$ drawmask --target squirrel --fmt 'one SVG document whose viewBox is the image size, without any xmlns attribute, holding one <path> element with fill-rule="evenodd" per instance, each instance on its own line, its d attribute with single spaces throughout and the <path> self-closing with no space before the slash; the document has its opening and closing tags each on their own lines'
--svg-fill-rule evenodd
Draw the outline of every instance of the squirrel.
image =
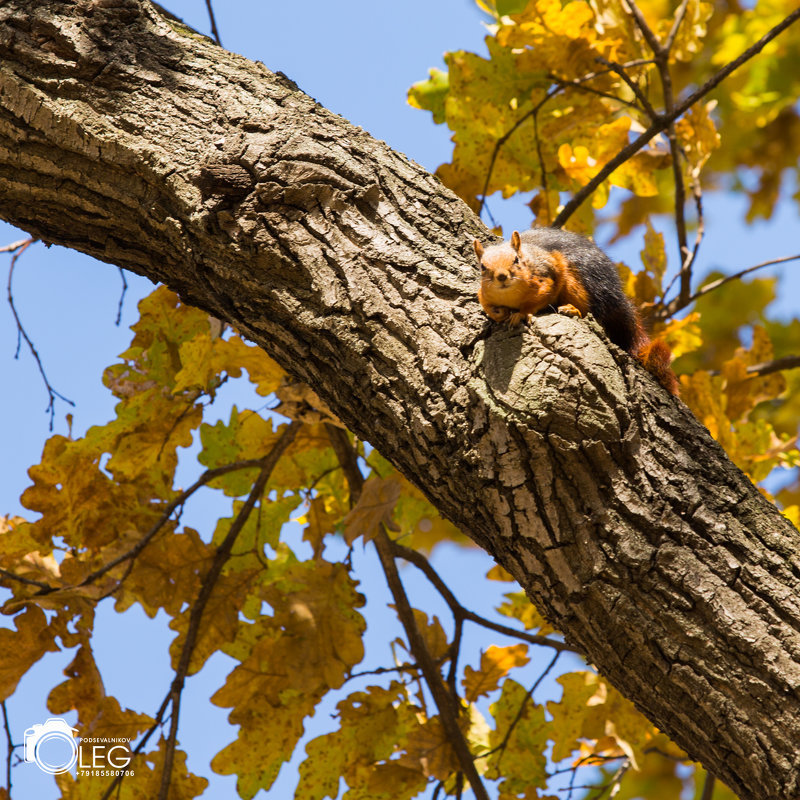
<svg viewBox="0 0 800 800">
<path fill-rule="evenodd" d="M 625 296 L 615 264 L 593 243 L 578 234 L 553 228 L 535 228 L 521 233 L 514 231 L 509 242 L 485 247 L 476 239 L 473 247 L 481 265 L 482 277 L 478 298 L 486 314 L 494 321 L 515 326 L 528 321 L 530 316 L 548 307 L 569 315 L 581 317 L 591 312 L 612 341 L 633 356 L 673 395 L 679 395 L 678 381 L 670 366 L 672 355 L 668 345 L 662 341 L 651 341 L 645 331 L 635 305 Z"/>
</svg>

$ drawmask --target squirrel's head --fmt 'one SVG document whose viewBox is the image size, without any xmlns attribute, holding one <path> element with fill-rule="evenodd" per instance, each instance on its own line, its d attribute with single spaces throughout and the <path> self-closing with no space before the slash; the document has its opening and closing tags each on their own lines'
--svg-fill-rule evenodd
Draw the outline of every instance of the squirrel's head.
<svg viewBox="0 0 800 800">
<path fill-rule="evenodd" d="M 550 253 L 533 245 L 523 243 L 518 231 L 513 231 L 510 241 L 485 247 L 476 239 L 473 245 L 481 267 L 482 295 L 491 303 L 510 308 L 519 308 L 522 303 L 530 304 L 536 297 L 541 296 L 543 306 L 550 302 L 550 296 L 553 292 L 557 278 Z"/>
<path fill-rule="evenodd" d="M 556 277 L 550 253 L 534 245 L 523 243 L 518 232 L 514 230 L 510 241 L 484 247 L 477 239 L 472 243 L 481 266 L 481 280 L 485 282 L 496 283 L 499 287 L 511 287 L 518 281 L 523 281 L 528 286 L 533 281 L 544 282 L 553 281 Z"/>
</svg>

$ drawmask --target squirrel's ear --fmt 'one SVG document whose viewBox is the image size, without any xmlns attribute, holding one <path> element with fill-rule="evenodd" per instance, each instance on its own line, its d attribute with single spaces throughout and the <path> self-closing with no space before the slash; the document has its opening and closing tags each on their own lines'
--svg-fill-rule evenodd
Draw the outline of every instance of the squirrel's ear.
<svg viewBox="0 0 800 800">
<path fill-rule="evenodd" d="M 512 234 L 511 239 L 511 244 L 514 250 L 519 253 L 521 246 L 521 240 L 519 232 L 515 230 Z"/>
<path fill-rule="evenodd" d="M 484 248 L 479 240 L 475 239 L 473 243 L 474 250 L 478 259 L 481 260 L 483 256 L 484 252 Z"/>
</svg>

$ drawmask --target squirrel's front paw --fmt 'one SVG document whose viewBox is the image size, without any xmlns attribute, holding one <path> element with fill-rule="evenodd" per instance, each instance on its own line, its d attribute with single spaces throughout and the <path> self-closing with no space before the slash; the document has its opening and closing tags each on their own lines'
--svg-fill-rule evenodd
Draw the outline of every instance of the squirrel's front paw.
<svg viewBox="0 0 800 800">
<path fill-rule="evenodd" d="M 507 320 L 511 314 L 511 309 L 503 306 L 491 306 L 485 309 L 488 316 L 495 322 L 501 323 Z"/>
<path fill-rule="evenodd" d="M 510 315 L 509 321 L 509 328 L 515 327 L 521 324 L 527 323 L 530 315 L 526 313 L 522 313 L 518 311 Z"/>
<path fill-rule="evenodd" d="M 570 304 L 566 304 L 558 307 L 557 312 L 571 317 L 583 318 L 581 312 L 574 305 Z"/>
</svg>

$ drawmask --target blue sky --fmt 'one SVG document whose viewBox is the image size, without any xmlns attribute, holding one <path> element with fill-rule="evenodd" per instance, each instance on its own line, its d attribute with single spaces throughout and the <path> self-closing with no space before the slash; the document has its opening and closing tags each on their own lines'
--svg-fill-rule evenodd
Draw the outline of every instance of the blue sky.
<svg viewBox="0 0 800 800">
<path fill-rule="evenodd" d="M 431 170 L 450 157 L 449 131 L 405 103 L 408 86 L 426 77 L 429 66 L 442 67 L 442 52 L 458 48 L 483 52 L 482 16 L 472 0 L 407 0 L 404 4 L 344 0 L 337 2 L 275 3 L 233 1 L 215 4 L 223 46 L 284 72 L 312 97 Z M 37 244 L 20 260 L 15 274 L 14 297 L 26 328 L 34 340 L 53 386 L 76 403 L 74 410 L 59 402 L 54 431 L 66 433 L 65 413 L 73 412 L 75 434 L 112 417 L 113 397 L 100 386 L 101 371 L 127 346 L 138 300 L 152 289 L 150 282 L 131 274 L 121 327 L 114 327 L 121 284 L 118 270 L 73 252 Z M 17 498 L 29 483 L 25 469 L 38 461 L 48 432 L 47 398 L 35 365 L 24 346 L 15 361 L 16 329 L 6 304 L 0 305 L 0 359 L 5 380 L 0 399 L 0 420 L 3 457 L 0 461 L 0 513 L 23 513 Z M 172 637 L 163 618 L 151 623 L 135 609 L 119 617 L 108 611 L 99 614 L 95 643 L 109 693 L 117 695 L 123 704 L 153 714 L 167 691 L 170 678 L 167 650 Z M 766 259 L 796 253 L 800 242 L 796 209 L 787 205 L 773 222 L 745 229 L 742 202 L 728 196 L 707 197 L 707 235 L 698 268 L 700 274 L 717 267 L 731 272 Z M 211 706 L 206 699 L 222 683 L 233 662 L 220 655 L 188 683 L 182 707 L 180 743 L 190 754 L 190 769 L 213 780 L 206 797 L 234 796 L 233 779 L 213 776 L 207 763 L 235 734 L 226 721 L 227 711 Z M 24 729 L 48 716 L 44 703 L 49 689 L 64 679 L 61 672 L 72 656 L 65 652 L 50 657 L 27 676 L 8 705 L 17 742 Z M 438 566 L 478 611 L 497 601 L 502 585 L 494 584 L 481 597 L 474 594 L 488 566 L 485 556 L 448 550 L 440 552 Z M 389 599 L 372 553 L 358 554 L 362 589 L 369 599 L 371 645 L 376 649 L 400 631 L 390 617 L 378 611 Z M 51 779 L 27 765 L 14 769 L 15 797 L 57 798 Z M 778 309 L 782 315 L 797 314 L 800 295 L 800 265 L 790 264 L 777 271 L 786 276 Z M 162 0 L 168 9 L 204 33 L 209 30 L 204 0 Z M 528 227 L 531 216 L 521 203 L 503 203 L 491 202 L 493 215 L 509 229 Z M 446 613 L 425 584 L 405 570 L 414 604 L 447 619 Z M 191 507 L 184 520 L 209 535 L 208 515 L 220 510 L 209 499 Z M 291 797 L 295 782 L 294 764 L 285 768 L 269 797 Z M 612 258 L 637 265 L 640 239 L 611 248 Z M 310 727 L 317 733 L 330 729 L 329 706 L 319 712 Z M 0 246 L 20 238 L 20 232 L 0 222 Z M 474 666 L 479 643 L 492 643 L 474 634 L 466 650 Z M 228 398 L 242 405 L 250 398 L 235 391 Z M 384 646 L 383 661 L 373 660 L 365 669 L 390 661 Z M 534 677 L 541 661 L 529 673 Z"/>
</svg>

